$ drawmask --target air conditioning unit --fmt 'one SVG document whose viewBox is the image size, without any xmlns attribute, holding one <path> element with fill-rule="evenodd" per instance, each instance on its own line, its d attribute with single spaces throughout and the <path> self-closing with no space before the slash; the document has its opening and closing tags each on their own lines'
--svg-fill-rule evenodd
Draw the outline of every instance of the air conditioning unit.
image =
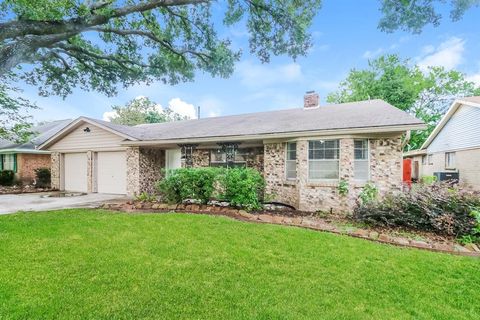
<svg viewBox="0 0 480 320">
<path fill-rule="evenodd" d="M 434 175 L 437 179 L 437 181 L 459 181 L 459 173 L 457 172 L 435 172 Z"/>
</svg>

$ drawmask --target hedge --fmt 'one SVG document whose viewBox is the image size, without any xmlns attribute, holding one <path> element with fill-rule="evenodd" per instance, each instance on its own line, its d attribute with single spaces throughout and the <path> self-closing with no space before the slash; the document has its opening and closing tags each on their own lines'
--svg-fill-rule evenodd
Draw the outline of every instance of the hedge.
<svg viewBox="0 0 480 320">
<path fill-rule="evenodd" d="M 264 194 L 265 184 L 263 177 L 258 171 L 250 168 L 234 168 L 230 169 L 206 167 L 207 168 L 182 168 L 166 172 L 166 177 L 157 182 L 157 189 L 160 193 L 165 201 L 172 203 L 181 203 L 187 200 L 195 200 L 205 204 L 212 200 L 220 200 L 229 202 L 233 206 L 241 207 L 249 210 L 260 209 Z"/>
<path fill-rule="evenodd" d="M 480 236 L 480 223 L 479 219 L 480 203 L 480 193 L 462 188 L 458 186 L 446 183 L 434 183 L 432 184 L 417 184 L 410 190 L 389 194 L 381 199 L 359 204 L 354 213 L 354 217 L 358 220 L 373 225 L 391 227 L 401 227 L 409 229 L 433 232 L 442 235 L 459 237 L 468 236 Z"/>
<path fill-rule="evenodd" d="M 10 170 L 2 170 L 4 171 L 0 171 L 0 185 L 3 186 L 9 186 L 13 185 L 14 181 L 15 174 L 14 171 Z"/>
</svg>

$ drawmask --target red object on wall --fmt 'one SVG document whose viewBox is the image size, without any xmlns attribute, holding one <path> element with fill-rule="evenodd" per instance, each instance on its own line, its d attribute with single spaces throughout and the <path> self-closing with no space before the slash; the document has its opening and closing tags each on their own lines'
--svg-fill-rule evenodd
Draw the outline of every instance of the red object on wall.
<svg viewBox="0 0 480 320">
<path fill-rule="evenodd" d="M 404 159 L 403 162 L 403 182 L 409 186 L 411 186 L 412 180 L 411 182 L 412 174 L 412 164 L 411 166 L 412 160 L 410 159 Z"/>
</svg>

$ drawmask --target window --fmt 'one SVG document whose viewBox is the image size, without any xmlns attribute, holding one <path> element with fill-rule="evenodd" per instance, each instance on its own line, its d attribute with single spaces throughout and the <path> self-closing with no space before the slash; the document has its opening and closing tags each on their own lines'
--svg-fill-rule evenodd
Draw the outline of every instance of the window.
<svg viewBox="0 0 480 320">
<path fill-rule="evenodd" d="M 433 156 L 434 155 L 430 154 L 428 156 L 428 163 L 429 165 L 433 165 Z"/>
<path fill-rule="evenodd" d="M 215 167 L 226 167 L 230 168 L 239 167 L 246 167 L 246 159 L 248 154 L 246 149 L 236 149 L 234 152 L 234 156 L 233 161 L 227 161 L 227 154 L 226 150 L 218 148 L 220 149 L 212 149 L 210 152 L 210 166 Z"/>
<path fill-rule="evenodd" d="M 427 157 L 428 156 L 424 155 L 422 157 L 422 165 L 426 165 L 427 163 Z"/>
<path fill-rule="evenodd" d="M 308 152 L 309 166 L 308 172 L 310 180 L 337 180 L 339 177 L 339 140 L 327 140 L 321 141 L 309 141 L 309 148 Z"/>
<path fill-rule="evenodd" d="M 446 153 L 445 154 L 445 169 L 455 169 L 456 164 L 455 163 L 455 152 L 448 152 Z"/>
<path fill-rule="evenodd" d="M 0 169 L 3 170 L 11 170 L 15 172 L 17 171 L 17 159 L 16 154 L 3 154 L 5 155 L 1 155 L 1 165 Z"/>
<path fill-rule="evenodd" d="M 296 172 L 296 146 L 297 146 L 296 142 L 288 142 L 286 146 L 286 178 L 289 179 L 295 179 L 297 175 Z"/>
<path fill-rule="evenodd" d="M 368 139 L 363 139 L 361 140 L 354 140 L 354 178 L 357 180 L 369 180 L 369 154 Z"/>
</svg>

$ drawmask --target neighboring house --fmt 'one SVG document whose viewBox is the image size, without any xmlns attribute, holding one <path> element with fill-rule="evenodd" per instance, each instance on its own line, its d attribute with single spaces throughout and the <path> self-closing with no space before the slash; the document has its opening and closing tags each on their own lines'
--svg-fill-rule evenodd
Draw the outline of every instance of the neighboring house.
<svg viewBox="0 0 480 320">
<path fill-rule="evenodd" d="M 412 178 L 418 179 L 424 176 L 429 176 L 436 175 L 449 178 L 458 176 L 460 182 L 471 186 L 480 190 L 480 96 L 462 98 L 455 101 L 419 150 L 407 152 L 403 157 L 412 159 Z"/>
<path fill-rule="evenodd" d="M 35 178 L 35 169 L 42 168 L 50 168 L 51 162 L 49 151 L 42 150 L 38 150 L 37 147 L 51 137 L 68 124 L 72 120 L 58 120 L 39 125 L 32 128 L 34 135 L 28 142 L 22 143 L 17 143 L 5 140 L 0 140 L 0 170 L 10 170 L 14 171 L 16 180 L 28 184 L 34 182 Z"/>
<path fill-rule="evenodd" d="M 135 195 L 141 192 L 155 192 L 155 182 L 162 178 L 162 168 L 172 169 L 184 166 L 199 167 L 214 166 L 255 168 L 264 174 L 268 194 L 275 200 L 306 211 L 329 210 L 341 211 L 351 209 L 363 185 L 368 181 L 372 181 L 382 193 L 400 188 L 402 176 L 402 138 L 407 131 L 426 128 L 421 121 L 381 100 L 375 100 L 324 106 L 319 106 L 319 95 L 310 91 L 305 97 L 304 108 L 200 119 L 157 124 L 148 124 L 131 127 L 83 117 L 77 119 L 43 144 L 40 149 L 52 151 L 52 183 L 58 188 L 67 190 Z M 347 196 L 339 196 L 338 187 L 340 180 L 348 181 L 350 192 Z"/>
</svg>

